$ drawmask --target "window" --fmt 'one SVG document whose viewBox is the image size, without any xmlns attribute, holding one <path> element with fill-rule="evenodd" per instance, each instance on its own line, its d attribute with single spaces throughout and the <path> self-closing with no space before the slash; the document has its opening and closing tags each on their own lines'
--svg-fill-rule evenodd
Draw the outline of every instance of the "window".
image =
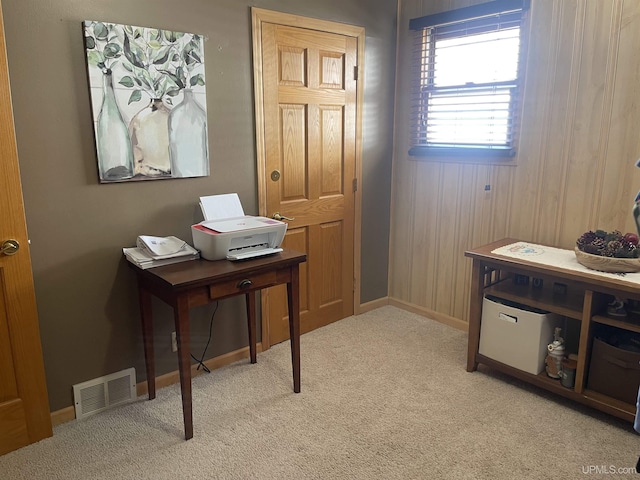
<svg viewBox="0 0 640 480">
<path fill-rule="evenodd" d="M 514 155 L 521 86 L 520 67 L 521 31 L 523 4 L 526 0 L 497 0 L 492 2 L 410 20 L 410 28 L 415 34 L 415 79 L 411 110 L 411 144 L 410 155 L 422 156 L 441 155 L 447 156 L 480 155 L 485 156 L 510 157 Z"/>
</svg>

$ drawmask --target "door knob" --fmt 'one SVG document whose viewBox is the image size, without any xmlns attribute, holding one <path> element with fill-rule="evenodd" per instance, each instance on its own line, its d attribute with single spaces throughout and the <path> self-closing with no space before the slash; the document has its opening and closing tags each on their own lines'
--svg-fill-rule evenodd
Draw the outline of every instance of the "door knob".
<svg viewBox="0 0 640 480">
<path fill-rule="evenodd" d="M 18 251 L 20 246 L 18 241 L 13 239 L 9 239 L 9 240 L 4 241 L 0 247 L 0 253 L 9 256 L 14 255 Z"/>
<path fill-rule="evenodd" d="M 280 221 L 283 220 L 287 220 L 291 221 L 295 220 L 295 218 L 291 218 L 289 217 L 283 216 L 278 212 L 277 212 L 273 214 L 272 218 Z"/>
</svg>

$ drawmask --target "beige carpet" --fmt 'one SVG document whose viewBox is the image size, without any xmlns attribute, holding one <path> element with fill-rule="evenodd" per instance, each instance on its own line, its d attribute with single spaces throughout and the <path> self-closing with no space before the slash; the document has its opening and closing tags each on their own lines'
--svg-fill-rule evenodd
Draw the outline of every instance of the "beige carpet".
<svg viewBox="0 0 640 480">
<path fill-rule="evenodd" d="M 193 379 L 194 439 L 184 442 L 179 386 L 160 389 L 154 402 L 141 398 L 137 402 L 56 427 L 53 437 L 0 458 L 0 478 L 5 479 L 394 479 L 521 479 L 636 478 L 629 473 L 640 454 L 640 439 L 629 424 L 483 369 L 470 374 L 465 371 L 466 333 L 393 307 L 384 307 L 302 336 L 302 393 L 293 395 L 289 343 L 281 344 L 259 355 L 256 366 L 243 361 Z"/>
</svg>

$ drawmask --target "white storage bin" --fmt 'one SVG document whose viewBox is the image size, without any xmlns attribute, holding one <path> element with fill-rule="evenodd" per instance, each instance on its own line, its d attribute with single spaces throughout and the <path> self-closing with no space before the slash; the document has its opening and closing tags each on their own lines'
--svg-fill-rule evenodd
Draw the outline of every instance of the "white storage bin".
<svg viewBox="0 0 640 480">
<path fill-rule="evenodd" d="M 559 315 L 539 311 L 523 305 L 519 305 L 492 297 L 485 296 L 483 302 L 479 349 L 480 354 L 508 365 L 532 374 L 539 374 L 545 369 L 545 359 L 548 352 L 547 345 L 553 341 L 554 329 L 558 326 L 562 327 L 563 317 Z"/>
</svg>

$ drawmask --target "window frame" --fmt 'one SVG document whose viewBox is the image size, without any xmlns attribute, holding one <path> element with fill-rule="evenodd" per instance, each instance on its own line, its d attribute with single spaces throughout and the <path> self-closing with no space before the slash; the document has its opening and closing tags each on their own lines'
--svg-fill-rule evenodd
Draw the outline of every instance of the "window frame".
<svg viewBox="0 0 640 480">
<path fill-rule="evenodd" d="M 409 156 L 417 159 L 458 161 L 468 162 L 477 161 L 482 163 L 507 162 L 513 165 L 520 131 L 519 127 L 523 101 L 524 71 L 528 18 L 528 11 L 530 7 L 530 0 L 495 0 L 490 2 L 412 19 L 408 25 L 417 37 L 421 33 L 420 47 L 411 61 L 411 68 L 416 69 L 412 87 L 410 110 L 417 112 L 410 115 L 410 126 L 411 130 Z M 492 145 L 482 146 L 430 145 L 415 141 L 420 134 L 424 134 L 426 126 L 420 126 L 420 115 L 429 115 L 426 106 L 422 108 L 425 89 L 430 87 L 424 83 L 424 78 L 432 78 L 433 70 L 426 77 L 422 75 L 426 29 L 438 27 L 442 30 L 444 25 L 478 20 L 478 24 L 488 23 L 481 18 L 513 11 L 521 11 L 520 16 L 519 49 L 517 71 L 515 82 L 515 93 L 510 100 L 509 112 L 510 132 L 510 141 L 507 146 Z M 432 51 L 428 54 L 432 59 L 436 46 L 435 41 L 429 47 Z M 496 86 L 503 82 L 492 82 Z M 479 84 L 474 84 L 472 88 L 478 88 Z M 451 34 L 452 39 L 459 36 Z"/>
</svg>

